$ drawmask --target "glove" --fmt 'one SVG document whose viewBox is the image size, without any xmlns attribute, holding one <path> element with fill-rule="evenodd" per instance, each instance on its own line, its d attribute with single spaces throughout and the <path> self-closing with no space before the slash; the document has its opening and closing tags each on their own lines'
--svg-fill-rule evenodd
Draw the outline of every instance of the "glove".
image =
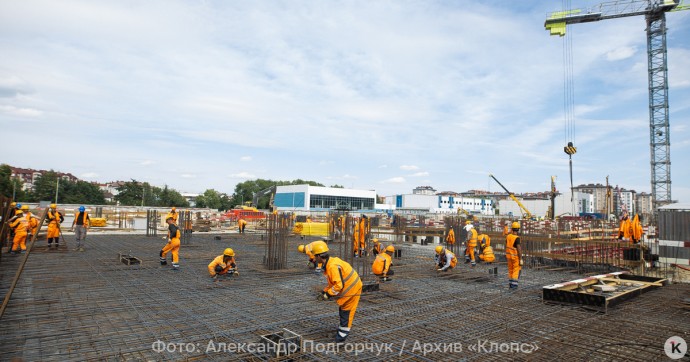
<svg viewBox="0 0 690 362">
<path fill-rule="evenodd" d="M 439 272 L 442 271 L 444 270 L 442 268 L 439 268 L 435 270 Z"/>
<path fill-rule="evenodd" d="M 523 266 L 523 261 L 524 260 L 520 259 L 519 264 L 521 266 Z"/>
<path fill-rule="evenodd" d="M 318 296 L 317 300 L 321 301 L 325 301 L 329 299 L 331 297 L 325 291 Z"/>
<path fill-rule="evenodd" d="M 387 277 L 383 277 L 381 280 L 381 281 L 386 282 L 391 280 L 391 279 Z"/>
<path fill-rule="evenodd" d="M 218 275 L 216 274 L 215 273 L 212 277 L 212 279 L 214 282 L 217 281 Z"/>
<path fill-rule="evenodd" d="M 239 272 L 235 270 L 233 273 L 235 276 L 239 276 Z"/>
</svg>

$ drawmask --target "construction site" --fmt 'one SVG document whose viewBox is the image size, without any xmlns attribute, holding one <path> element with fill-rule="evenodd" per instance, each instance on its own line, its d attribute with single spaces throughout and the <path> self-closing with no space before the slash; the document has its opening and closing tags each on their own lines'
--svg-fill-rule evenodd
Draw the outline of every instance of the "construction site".
<svg viewBox="0 0 690 362">
<path fill-rule="evenodd" d="M 508 219 L 474 219 L 477 230 L 490 237 L 497 258 L 494 263 L 463 264 L 461 244 L 444 245 L 458 255 L 458 266 L 447 272 L 438 272 L 434 259 L 435 239 L 453 228 L 462 233 L 463 217 L 447 216 L 437 223 L 420 217 L 370 217 L 363 255 L 358 258 L 351 239 L 360 214 L 336 212 L 309 215 L 310 220 L 285 213 L 269 214 L 266 219 L 251 221 L 246 233 L 238 234 L 236 227 L 182 234 L 179 271 L 157 261 L 167 230 L 155 226 L 146 233 L 90 231 L 83 252 L 73 251 L 73 234 L 64 232 L 59 248 L 48 249 L 42 229 L 27 248 L 27 253 L 16 256 L 3 253 L 0 263 L 0 289 L 5 297 L 2 307 L 0 349 L 1 360 L 28 361 L 98 360 L 103 361 L 175 360 L 314 361 L 333 360 L 408 361 L 467 360 L 514 360 L 551 361 L 560 357 L 569 360 L 666 360 L 665 344 L 670 337 L 690 338 L 690 288 L 684 268 L 651 268 L 642 260 L 628 257 L 634 247 L 602 237 L 610 225 L 588 224 L 591 241 L 557 231 L 564 226 L 525 222 L 521 234 L 525 262 L 516 291 L 508 289 L 503 226 Z M 364 286 L 347 344 L 333 344 L 339 309 L 334 301 L 317 301 L 317 295 L 328 283 L 323 275 L 307 268 L 307 256 L 298 251 L 298 245 L 325 239 L 332 254 L 350 263 L 360 276 Z M 393 280 L 383 282 L 371 272 L 373 238 L 395 247 Z M 239 275 L 217 280 L 210 278 L 207 265 L 228 246 L 235 251 Z M 328 235 L 317 237 L 315 229 L 325 226 Z"/>
</svg>

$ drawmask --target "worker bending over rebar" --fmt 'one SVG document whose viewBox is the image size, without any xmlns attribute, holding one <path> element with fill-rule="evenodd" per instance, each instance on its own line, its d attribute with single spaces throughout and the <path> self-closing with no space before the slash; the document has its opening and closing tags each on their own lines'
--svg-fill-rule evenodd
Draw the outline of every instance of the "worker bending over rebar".
<svg viewBox="0 0 690 362">
<path fill-rule="evenodd" d="M 455 255 L 451 251 L 440 245 L 435 248 L 436 255 L 435 256 L 435 262 L 437 266 L 437 271 L 447 271 L 454 268 L 457 264 L 457 259 Z"/>
<path fill-rule="evenodd" d="M 336 257 L 329 256 L 327 243 L 315 245 L 312 250 L 315 256 L 315 261 L 322 264 L 324 272 L 328 280 L 328 284 L 319 295 L 318 300 L 328 300 L 334 298 L 339 306 L 339 317 L 340 321 L 335 338 L 335 342 L 344 342 L 350 333 L 354 316 L 356 311 L 362 290 L 362 283 L 358 274 L 350 264 Z"/>
<path fill-rule="evenodd" d="M 375 259 L 372 265 L 372 271 L 375 275 L 379 277 L 381 281 L 386 281 L 391 280 L 387 277 L 394 275 L 394 271 L 389 268 L 392 266 L 392 256 L 395 251 L 394 245 L 388 245 L 383 252 L 378 254 Z"/>
</svg>

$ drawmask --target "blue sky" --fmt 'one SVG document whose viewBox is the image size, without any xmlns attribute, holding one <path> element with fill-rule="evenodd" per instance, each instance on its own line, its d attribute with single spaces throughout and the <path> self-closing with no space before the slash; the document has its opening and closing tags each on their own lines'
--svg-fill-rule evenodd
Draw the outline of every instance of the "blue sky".
<svg viewBox="0 0 690 362">
<path fill-rule="evenodd" d="M 376 189 L 379 195 L 407 194 L 416 186 L 429 185 L 440 191 L 500 190 L 487 175 L 492 173 L 513 192 L 548 191 L 551 175 L 556 175 L 559 190 L 569 185 L 563 101 L 563 39 L 549 36 L 542 26 L 547 12 L 561 9 L 561 2 L 543 1 L 173 1 L 0 1 L 0 127 L 2 134 L 0 162 L 20 167 L 68 171 L 85 180 L 102 182 L 134 179 L 187 192 L 201 192 L 210 188 L 231 194 L 237 182 L 258 178 L 280 180 L 303 179 L 361 189 Z M 575 144 L 579 151 L 574 157 L 574 183 L 604 183 L 607 174 L 612 184 L 642 192 L 651 192 L 645 21 L 641 16 L 571 26 L 575 103 Z M 690 10 L 667 15 L 670 100 L 672 198 L 690 203 Z M 598 2 L 573 0 L 573 7 L 590 6 Z"/>
</svg>

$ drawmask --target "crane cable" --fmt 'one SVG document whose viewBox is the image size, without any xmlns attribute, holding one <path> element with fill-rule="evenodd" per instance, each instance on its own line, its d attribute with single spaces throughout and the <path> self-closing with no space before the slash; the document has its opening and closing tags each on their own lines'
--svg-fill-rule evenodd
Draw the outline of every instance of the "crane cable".
<svg viewBox="0 0 690 362">
<path fill-rule="evenodd" d="M 573 170 L 572 163 L 572 155 L 576 153 L 578 149 L 574 146 L 575 138 L 574 108 L 575 100 L 574 92 L 573 69 L 572 34 L 572 31 L 568 29 L 567 35 L 563 37 L 563 59 L 564 69 L 563 73 L 564 85 L 564 125 L 565 131 L 564 133 L 566 146 L 564 147 L 564 151 L 569 157 L 569 168 L 571 188 L 571 205 L 574 200 Z M 562 3 L 563 10 L 571 9 L 571 0 L 563 0 Z"/>
</svg>

